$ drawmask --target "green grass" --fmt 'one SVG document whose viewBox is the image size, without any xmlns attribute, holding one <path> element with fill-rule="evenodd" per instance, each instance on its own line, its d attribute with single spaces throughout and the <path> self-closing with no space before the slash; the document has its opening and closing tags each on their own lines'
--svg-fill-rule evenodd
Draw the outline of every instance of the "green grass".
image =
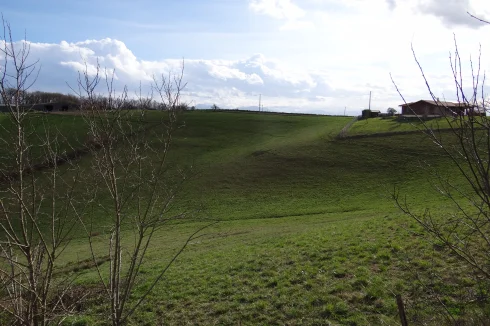
<svg viewBox="0 0 490 326">
<path fill-rule="evenodd" d="M 399 212 L 391 198 L 395 185 L 417 211 L 429 206 L 439 215 L 453 211 L 450 203 L 435 193 L 425 162 L 451 176 L 454 168 L 423 134 L 414 134 L 338 140 L 336 136 L 350 118 L 313 116 L 276 115 L 236 112 L 186 112 L 181 121 L 184 126 L 176 135 L 170 157 L 171 166 L 192 167 L 193 176 L 175 201 L 173 212 L 201 208 L 200 217 L 161 229 L 151 247 L 136 294 L 141 294 L 192 232 L 204 224 L 206 218 L 219 219 L 220 223 L 204 231 L 202 236 L 191 243 L 170 269 L 142 309 L 131 322 L 145 324 L 295 325 L 299 324 L 312 325 L 343 324 L 354 325 L 399 324 L 394 294 L 403 294 L 411 322 L 430 321 L 438 312 L 431 298 L 414 279 L 433 268 L 445 277 L 434 285 L 444 287 L 448 295 L 446 304 L 460 315 L 465 315 L 465 307 L 457 304 L 456 299 L 475 285 L 462 277 L 460 267 L 444 260 L 443 252 L 435 251 L 431 244 L 423 240 L 416 224 Z M 89 256 L 84 238 L 75 238 L 60 260 L 64 272 L 75 269 L 82 274 L 76 282 L 85 286 L 95 282 L 95 270 L 79 265 Z M 354 134 L 408 130 L 409 126 L 388 120 L 369 119 L 353 125 Z M 93 299 L 82 312 L 90 323 L 103 319 L 104 310 Z M 104 246 L 104 226 L 110 218 L 99 211 L 97 216 L 101 234 L 95 248 L 103 255 L 107 252 Z M 159 119 L 159 112 L 152 112 L 148 117 L 149 121 Z M 126 245 L 130 245 L 132 238 L 129 229 L 125 235 Z M 82 166 L 89 166 L 91 156 L 82 158 Z"/>
<path fill-rule="evenodd" d="M 30 161 L 34 164 L 42 163 L 46 158 L 45 147 L 42 146 L 48 138 L 53 141 L 52 148 L 57 150 L 60 154 L 70 152 L 79 148 L 85 143 L 88 129 L 81 115 L 69 115 L 34 113 L 28 115 L 24 122 L 25 134 L 27 138 L 26 142 L 31 145 L 28 153 Z M 5 169 L 10 169 L 14 164 L 15 158 L 13 154 L 15 138 L 17 131 L 12 119 L 6 114 L 0 114 L 0 139 L 2 148 L 4 149 L 0 155 L 0 166 L 5 166 Z"/>
<path fill-rule="evenodd" d="M 354 123 L 348 132 L 348 136 L 356 135 L 371 134 L 375 133 L 398 132 L 416 131 L 419 130 L 424 129 L 424 124 L 430 128 L 440 128 L 442 129 L 450 127 L 448 121 L 444 118 L 440 118 L 423 121 L 413 119 L 405 120 L 395 117 L 390 117 L 388 118 L 373 118 L 360 120 Z"/>
<path fill-rule="evenodd" d="M 29 149 L 26 153 L 31 165 L 41 164 L 45 162 L 47 158 L 46 147 L 46 142 L 48 139 L 52 142 L 50 146 L 54 150 L 61 156 L 84 148 L 89 140 L 89 127 L 87 122 L 87 118 L 76 112 L 65 114 L 48 114 L 39 112 L 35 112 L 26 116 L 23 122 L 24 131 Z M 13 143 L 16 143 L 17 127 L 8 114 L 0 113 L 0 142 L 3 150 L 0 154 L 0 166 L 4 165 L 6 170 L 14 165 L 15 160 Z M 139 115 L 140 111 L 130 111 L 123 114 L 123 118 L 127 124 L 128 129 L 142 123 L 146 126 L 150 127 L 161 120 L 163 114 L 156 114 L 156 112 L 150 112 L 143 118 Z"/>
<path fill-rule="evenodd" d="M 251 127 L 219 130 L 210 137 L 184 137 L 187 145 L 193 149 L 178 147 L 181 143 L 177 142 L 175 155 L 180 155 L 180 150 L 191 156 L 199 174 L 197 178 L 187 184 L 184 197 L 190 198 L 193 203 L 203 204 L 210 215 L 223 219 L 262 218 L 353 211 L 391 211 L 394 203 L 389 199 L 395 183 L 411 189 L 420 188 L 420 179 L 427 173 L 419 168 L 420 158 L 429 154 L 434 163 L 442 163 L 437 151 L 433 151 L 433 146 L 420 135 L 390 137 L 382 140 L 377 139 L 335 140 L 337 133 L 349 119 L 328 117 L 280 117 L 266 116 L 268 120 L 252 115 L 250 119 L 258 119 L 254 122 L 269 133 L 255 132 Z M 221 118 L 218 114 L 211 123 L 230 125 L 229 121 L 217 119 L 236 119 L 236 123 L 251 123 L 237 114 L 223 113 Z M 208 128 L 205 122 L 190 117 L 187 121 L 189 133 Z M 243 130 L 250 130 L 250 136 L 244 136 L 240 144 L 235 143 L 242 136 Z M 221 135 L 227 135 L 232 141 L 221 140 Z M 311 125 L 301 125 L 309 119 Z M 430 200 L 424 193 L 422 198 Z M 273 127 L 283 124 L 282 128 Z"/>
</svg>

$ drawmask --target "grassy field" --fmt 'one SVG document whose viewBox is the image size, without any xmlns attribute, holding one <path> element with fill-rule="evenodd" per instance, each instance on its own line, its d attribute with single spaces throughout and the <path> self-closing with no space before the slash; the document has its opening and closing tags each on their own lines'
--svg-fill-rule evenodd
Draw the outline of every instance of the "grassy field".
<svg viewBox="0 0 490 326">
<path fill-rule="evenodd" d="M 82 146 L 85 143 L 87 134 L 87 127 L 83 120 L 83 117 L 78 115 L 65 115 L 53 114 L 49 115 L 42 113 L 34 113 L 27 116 L 24 123 L 26 135 L 26 142 L 32 145 L 29 150 L 29 157 L 33 164 L 38 164 L 44 162 L 46 153 L 42 146 L 48 137 L 53 141 L 53 147 L 61 153 L 70 152 Z M 12 156 L 14 139 L 17 131 L 15 125 L 6 113 L 0 113 L 0 140 L 3 151 L 0 154 L 0 166 L 4 166 L 4 169 L 10 169 L 16 159 Z"/>
<path fill-rule="evenodd" d="M 422 121 L 413 118 L 411 119 L 404 120 L 397 117 L 390 117 L 386 118 L 377 118 L 363 119 L 355 122 L 349 130 L 348 135 L 357 135 L 392 132 L 405 132 L 421 130 L 425 128 L 425 126 L 436 129 L 441 128 L 439 129 L 449 128 L 448 120 L 444 118 L 439 118 Z"/>
<path fill-rule="evenodd" d="M 36 112 L 27 115 L 23 122 L 26 138 L 26 143 L 30 145 L 27 154 L 32 165 L 41 164 L 46 160 L 46 140 L 48 139 L 52 142 L 51 147 L 61 155 L 65 155 L 84 148 L 89 140 L 88 134 L 89 128 L 87 122 L 88 115 L 85 117 L 77 112 L 73 112 L 66 114 L 48 114 L 40 112 Z M 0 166 L 4 165 L 6 170 L 10 168 L 15 160 L 13 154 L 14 148 L 12 145 L 17 133 L 17 127 L 7 113 L 0 113 L 0 140 L 3 151 L 0 154 Z M 137 124 L 143 123 L 149 127 L 157 123 L 160 119 L 159 115 L 154 112 L 149 112 L 146 118 L 141 119 L 137 111 L 131 112 L 123 116 L 128 126 L 134 126 Z"/>
<path fill-rule="evenodd" d="M 210 219 L 221 221 L 204 231 L 202 236 L 191 243 L 169 270 L 132 322 L 136 324 L 203 325 L 399 325 L 394 294 L 401 294 L 407 302 L 407 311 L 412 324 L 442 324 L 434 300 L 417 280 L 433 269 L 445 276 L 432 285 L 444 288 L 449 294 L 443 300 L 456 316 L 470 315 L 455 299 L 473 288 L 474 283 L 460 275 L 460 268 L 442 259 L 444 255 L 423 239 L 416 224 L 400 213 L 391 197 L 395 186 L 418 211 L 428 207 L 442 215 L 453 210 L 434 190 L 426 163 L 449 175 L 454 171 L 451 165 L 423 134 L 410 134 L 338 140 L 335 136 L 352 118 L 315 116 L 265 115 L 256 113 L 195 111 L 185 113 L 171 152 L 170 164 L 192 170 L 192 176 L 176 200 L 172 212 L 201 208 L 197 218 L 161 229 L 153 243 L 136 295 L 148 288 L 148 281 L 162 269 L 191 233 Z M 409 130 L 409 125 L 381 119 L 370 119 L 355 123 L 348 135 Z M 77 268 L 79 262 L 89 257 L 84 239 L 76 238 L 61 258 L 65 269 Z M 76 322 L 80 325 L 96 323 L 102 319 L 103 308 L 95 302 L 85 305 L 84 316 L 71 318 L 66 323 Z M 95 271 L 88 269 L 83 271 L 76 282 L 86 285 L 94 283 Z M 99 218 L 101 229 L 107 219 L 102 213 Z M 147 119 L 157 119 L 159 112 L 153 112 Z M 90 156 L 82 158 L 81 164 L 88 164 Z M 129 230 L 125 241 L 132 243 Z M 106 250 L 99 244 L 100 252 Z"/>
<path fill-rule="evenodd" d="M 426 171 L 421 168 L 421 158 L 429 154 L 434 164 L 446 164 L 430 142 L 424 140 L 424 135 L 396 136 L 383 139 L 334 140 L 343 125 L 349 122 L 350 118 L 271 116 L 246 115 L 244 119 L 238 114 L 224 113 L 209 119 L 207 113 L 193 114 L 187 118 L 188 129 L 184 132 L 183 139 L 177 141 L 175 155 L 190 155 L 184 160 L 193 161 L 200 177 L 188 184 L 186 197 L 203 204 L 211 215 L 224 219 L 262 218 L 356 211 L 378 211 L 393 210 L 393 204 L 390 197 L 395 184 L 404 187 L 416 197 L 431 201 L 425 191 L 410 191 L 416 189 L 426 189 L 419 181 L 426 176 Z M 209 124 L 218 124 L 230 126 L 211 132 Z M 201 130 L 214 137 L 196 135 Z M 182 143 L 190 145 L 192 149 L 181 147 Z M 231 138 L 228 142 L 221 136 Z M 253 128 L 262 128 L 258 132 Z"/>
</svg>

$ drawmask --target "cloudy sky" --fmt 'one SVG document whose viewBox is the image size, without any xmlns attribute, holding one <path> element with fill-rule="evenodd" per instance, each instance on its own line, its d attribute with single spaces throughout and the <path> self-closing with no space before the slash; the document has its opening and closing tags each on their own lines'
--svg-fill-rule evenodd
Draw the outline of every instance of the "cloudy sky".
<svg viewBox="0 0 490 326">
<path fill-rule="evenodd" d="M 2 3 L 3 17 L 10 22 L 16 40 L 22 39 L 25 31 L 31 46 L 31 59 L 39 59 L 41 70 L 35 89 L 70 93 L 69 84 L 75 84 L 78 71 L 87 65 L 89 69 L 98 62 L 107 69 L 115 69 L 118 87 L 125 85 L 135 92 L 141 84 L 147 88 L 154 75 L 177 70 L 183 58 L 185 63 L 185 79 L 188 83 L 184 99 L 194 105 L 208 107 L 214 103 L 226 108 L 257 106 L 260 93 L 264 109 L 274 111 L 344 114 L 358 115 L 367 105 L 372 90 L 372 108 L 384 111 L 403 103 L 390 80 L 390 73 L 408 102 L 429 97 L 411 51 L 412 45 L 436 95 L 447 100 L 455 100 L 449 56 L 454 47 L 455 34 L 463 63 L 467 85 L 471 84 L 470 56 L 476 63 L 480 44 L 482 48 L 482 70 L 490 71 L 490 27 L 468 16 L 467 11 L 490 21 L 490 1 L 486 0 L 177 0 L 16 0 Z"/>
</svg>

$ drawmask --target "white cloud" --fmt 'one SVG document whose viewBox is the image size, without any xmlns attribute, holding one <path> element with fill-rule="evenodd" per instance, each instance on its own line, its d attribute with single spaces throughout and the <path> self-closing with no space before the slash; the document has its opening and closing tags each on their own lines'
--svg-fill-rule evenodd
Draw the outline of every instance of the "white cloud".
<svg viewBox="0 0 490 326">
<path fill-rule="evenodd" d="M 386 0 L 387 3 L 389 8 L 391 9 L 389 10 L 394 10 L 396 7 L 396 0 Z"/>
<path fill-rule="evenodd" d="M 474 28 L 480 27 L 484 25 L 483 23 L 470 17 L 467 12 L 476 13 L 473 4 L 474 3 L 481 8 L 479 1 L 461 0 L 421 0 L 418 5 L 418 9 L 425 14 L 430 14 L 440 18 L 445 25 L 449 26 L 462 25 Z M 485 15 L 485 11 L 480 14 Z"/>
<path fill-rule="evenodd" d="M 84 62 L 70 61 L 62 61 L 61 60 L 60 65 L 68 67 L 70 67 L 74 70 L 82 72 L 86 72 L 88 76 L 93 77 L 97 75 L 99 71 L 97 66 L 92 64 L 82 63 Z"/>
<path fill-rule="evenodd" d="M 283 24 L 280 28 L 281 31 L 301 30 L 309 30 L 314 29 L 314 25 L 313 23 L 309 21 L 295 20 L 290 20 Z"/>
<path fill-rule="evenodd" d="M 444 7 L 441 2 L 434 0 L 255 0 L 249 2 L 250 10 L 258 14 L 267 15 L 277 23 L 272 30 L 260 29 L 260 33 L 235 34 L 231 37 L 215 37 L 211 51 L 200 53 L 200 46 L 185 55 L 196 59 L 185 59 L 185 76 L 188 86 L 185 97 L 194 104 L 217 104 L 227 108 L 257 106 L 259 93 L 266 108 L 289 111 L 343 113 L 345 106 L 349 114 L 357 114 L 368 105 L 369 91 L 373 92 L 373 107 L 382 110 L 399 105 L 401 100 L 390 80 L 390 72 L 408 101 L 426 98 L 428 94 L 411 52 L 411 43 L 436 94 L 449 100 L 455 95 L 447 53 L 453 49 L 453 31 L 456 35 L 463 63 L 467 63 L 471 53 L 475 59 L 480 41 L 483 49 L 482 70 L 490 71 L 490 41 L 489 37 L 490 26 L 476 29 L 470 24 L 456 23 L 467 16 L 459 13 L 463 8 L 455 2 Z M 76 81 L 78 70 L 84 70 L 86 63 L 90 74 L 95 74 L 97 62 L 103 67 L 116 70 L 118 88 L 127 85 L 130 90 L 136 90 L 141 82 L 147 86 L 153 76 L 179 70 L 182 59 L 145 60 L 134 52 L 122 41 L 107 38 L 73 43 L 63 42 L 58 44 L 32 43 L 32 58 L 39 58 L 43 66 L 38 84 L 39 89 L 67 92 L 66 81 L 73 85 Z M 486 15 L 489 4 L 484 0 L 468 0 L 468 6 L 478 14 Z M 272 26 L 267 19 L 261 18 L 264 27 Z M 205 55 L 208 60 L 197 60 Z M 235 60 L 217 60 L 229 57 Z"/>
<path fill-rule="evenodd" d="M 216 103 L 224 107 L 233 108 L 240 106 L 253 106 L 257 101 L 261 93 L 265 107 L 279 107 L 285 110 L 295 110 L 315 107 L 328 110 L 328 101 L 322 100 L 335 93 L 339 94 L 342 92 L 331 87 L 326 73 L 307 71 L 293 68 L 278 61 L 269 59 L 261 54 L 255 54 L 245 59 L 239 60 L 185 60 L 184 79 L 189 83 L 184 95 L 186 100 L 195 104 Z M 35 89 L 50 91 L 71 92 L 66 83 L 75 88 L 79 72 L 87 71 L 90 76 L 95 76 L 99 62 L 101 72 L 114 70 L 116 75 L 115 87 L 121 89 L 127 85 L 130 92 L 138 90 L 141 81 L 145 92 L 148 88 L 152 77 L 173 71 L 178 72 L 183 61 L 174 59 L 166 59 L 158 61 L 146 61 L 139 58 L 119 40 L 106 39 L 69 43 L 64 41 L 58 44 L 32 43 L 30 57 L 34 60 L 39 59 L 41 69 Z M 102 84 L 99 92 L 105 91 Z"/>
<path fill-rule="evenodd" d="M 293 30 L 310 29 L 314 27 L 313 22 L 304 20 L 306 13 L 305 11 L 290 0 L 250 0 L 249 6 L 255 13 L 266 15 L 286 22 L 279 29 L 284 31 Z"/>
<path fill-rule="evenodd" d="M 383 55 L 384 50 L 378 51 L 373 48 L 373 53 L 354 51 L 339 53 L 339 58 L 335 60 L 335 53 L 329 54 L 329 65 L 309 69 L 269 58 L 261 54 L 255 54 L 241 60 L 185 60 L 185 80 L 189 83 L 183 98 L 194 105 L 210 105 L 214 103 L 226 108 L 247 107 L 257 106 L 258 94 L 262 94 L 262 102 L 267 109 L 294 112 L 319 112 L 335 114 L 343 113 L 345 106 L 349 114 L 355 114 L 368 105 L 369 92 L 373 91 L 373 107 L 381 109 L 398 105 L 401 101 L 389 78 L 389 72 L 393 72 L 394 78 L 408 100 L 426 97 L 427 91 L 409 51 L 392 51 L 385 62 L 371 61 Z M 79 71 L 87 70 L 92 77 L 97 71 L 97 62 L 104 68 L 115 71 L 117 77 L 115 87 L 121 90 L 125 84 L 132 94 L 138 89 L 141 81 L 144 88 L 143 92 L 147 93 L 151 79 L 155 75 L 166 74 L 171 71 L 178 72 L 183 61 L 176 59 L 166 59 L 155 61 L 147 61 L 139 58 L 121 41 L 109 39 L 102 39 L 71 43 L 63 42 L 57 44 L 31 43 L 31 59 L 38 59 L 42 67 L 35 89 L 51 91 L 71 92 L 66 83 L 75 86 Z M 420 61 L 427 68 L 426 72 L 436 93 L 442 97 L 450 97 L 454 92 L 446 58 L 436 65 L 428 59 L 439 52 L 425 48 L 425 39 L 415 43 L 416 49 L 421 48 Z M 357 43 L 352 49 L 362 47 L 364 43 Z M 348 33 L 355 33 L 355 29 L 350 32 L 346 31 L 346 37 L 350 37 Z M 367 41 L 376 47 L 378 43 Z M 101 86 L 101 93 L 106 90 Z M 441 44 L 434 44 L 435 48 Z"/>
<path fill-rule="evenodd" d="M 258 13 L 268 15 L 277 19 L 293 20 L 297 20 L 305 16 L 305 11 L 296 5 L 291 2 L 291 0 L 251 0 L 249 5 L 252 10 Z"/>
<path fill-rule="evenodd" d="M 398 6 L 409 7 L 411 11 L 415 11 L 427 15 L 433 16 L 439 18 L 447 27 L 464 26 L 472 28 L 478 28 L 484 26 L 483 23 L 470 17 L 468 13 L 474 14 L 480 18 L 489 20 L 490 16 L 490 2 L 487 0 L 384 0 L 390 9 L 391 10 L 395 10 Z"/>
<path fill-rule="evenodd" d="M 215 78 L 221 79 L 221 80 L 225 81 L 234 79 L 244 81 L 250 84 L 263 84 L 263 80 L 255 73 L 249 74 L 244 73 L 235 68 L 230 67 L 225 65 L 209 65 L 210 69 L 209 70 L 209 75 Z"/>
</svg>

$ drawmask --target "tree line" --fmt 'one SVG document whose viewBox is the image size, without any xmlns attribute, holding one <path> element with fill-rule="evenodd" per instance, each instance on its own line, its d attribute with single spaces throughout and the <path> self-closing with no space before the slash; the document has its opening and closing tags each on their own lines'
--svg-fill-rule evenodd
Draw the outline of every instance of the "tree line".
<svg viewBox="0 0 490 326">
<path fill-rule="evenodd" d="M 13 105 L 18 104 L 22 106 L 30 106 L 39 104 L 56 103 L 65 103 L 79 109 L 84 107 L 84 102 L 88 100 L 86 97 L 72 94 L 65 94 L 57 92 L 33 91 L 25 90 L 21 90 L 11 87 L 6 87 L 0 99 L 0 105 Z M 142 109 L 155 110 L 167 110 L 170 108 L 168 104 L 149 97 L 144 98 L 140 97 L 136 98 L 129 98 L 127 97 L 115 99 L 103 94 L 98 94 L 89 100 L 93 103 L 97 103 L 99 107 L 128 110 Z M 190 106 L 186 103 L 182 102 L 175 105 L 174 109 L 179 111 L 194 110 L 195 106 Z"/>
</svg>

